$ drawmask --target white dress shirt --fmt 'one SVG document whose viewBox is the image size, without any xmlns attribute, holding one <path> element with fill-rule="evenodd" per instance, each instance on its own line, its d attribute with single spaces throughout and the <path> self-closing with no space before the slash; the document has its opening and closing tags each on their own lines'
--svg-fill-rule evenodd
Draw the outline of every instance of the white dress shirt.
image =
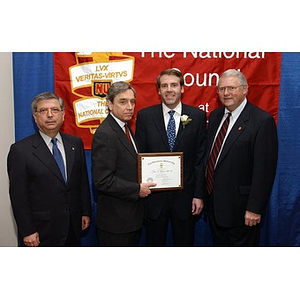
<svg viewBox="0 0 300 300">
<path fill-rule="evenodd" d="M 128 124 L 122 121 L 116 117 L 114 116 L 112 112 L 110 112 L 111 116 L 114 118 L 117 123 L 121 128 L 126 135 L 125 129 L 125 125 Z M 129 129 L 129 133 L 131 140 L 132 143 L 136 152 L 138 152 L 137 149 L 136 145 Z"/>
<path fill-rule="evenodd" d="M 233 111 L 231 112 L 226 108 L 225 107 L 224 114 L 224 115 L 220 123 L 218 130 L 217 130 L 211 150 L 212 150 L 214 143 L 219 131 L 221 128 L 223 123 L 227 117 L 229 112 L 231 115 L 229 125 L 222 145 L 218 156 L 215 165 L 217 165 L 218 160 L 222 151 L 223 147 L 228 136 L 235 123 L 239 117 L 241 113 L 245 107 L 247 103 L 247 99 L 245 98 L 241 104 Z"/>
<path fill-rule="evenodd" d="M 66 180 L 67 178 L 67 173 L 66 160 L 66 156 L 64 147 L 62 138 L 59 132 L 55 137 L 56 139 L 57 137 L 57 146 L 62 155 L 63 160 L 66 174 Z M 42 137 L 49 149 L 52 154 L 53 154 L 53 147 L 52 138 L 43 133 L 44 132 L 39 131 Z"/>
<path fill-rule="evenodd" d="M 164 116 L 165 128 L 167 131 L 167 128 L 170 117 L 169 111 L 171 110 L 175 110 L 174 117 L 176 129 L 176 135 L 177 135 L 180 123 L 180 119 L 182 111 L 182 104 L 181 102 L 177 105 L 178 106 L 173 109 L 168 108 L 164 103 L 162 103 L 163 115 Z"/>
</svg>

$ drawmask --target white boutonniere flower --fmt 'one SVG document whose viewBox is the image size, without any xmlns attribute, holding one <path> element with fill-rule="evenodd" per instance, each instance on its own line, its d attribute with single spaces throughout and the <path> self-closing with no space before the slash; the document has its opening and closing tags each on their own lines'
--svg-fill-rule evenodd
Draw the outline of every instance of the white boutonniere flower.
<svg viewBox="0 0 300 300">
<path fill-rule="evenodd" d="M 186 115 L 182 115 L 180 118 L 180 119 L 182 123 L 184 129 L 185 127 L 185 126 L 191 122 L 192 120 L 193 119 L 189 118 L 190 117 Z"/>
</svg>

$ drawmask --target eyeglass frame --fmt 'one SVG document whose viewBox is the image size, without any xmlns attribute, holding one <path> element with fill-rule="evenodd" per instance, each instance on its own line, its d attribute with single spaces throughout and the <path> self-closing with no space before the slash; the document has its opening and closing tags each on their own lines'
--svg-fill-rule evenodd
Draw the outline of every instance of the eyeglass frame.
<svg viewBox="0 0 300 300">
<path fill-rule="evenodd" d="M 61 112 L 63 112 L 63 110 L 56 107 L 52 107 L 54 108 L 43 108 L 39 110 L 36 110 L 36 113 L 38 113 L 42 115 L 47 115 L 45 114 L 49 113 L 49 109 L 53 115 L 57 115 Z"/>
<path fill-rule="evenodd" d="M 222 88 L 217 87 L 217 88 L 218 93 L 225 93 L 226 89 L 227 89 L 229 93 L 235 93 L 239 87 L 246 86 L 244 85 L 240 85 L 238 86 L 230 86 L 220 87 Z M 223 90 L 220 90 L 221 89 Z"/>
</svg>

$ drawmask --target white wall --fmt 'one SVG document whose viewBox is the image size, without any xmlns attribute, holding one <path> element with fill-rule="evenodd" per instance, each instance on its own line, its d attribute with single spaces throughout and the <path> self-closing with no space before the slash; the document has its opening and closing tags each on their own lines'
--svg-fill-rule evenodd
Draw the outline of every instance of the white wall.
<svg viewBox="0 0 300 300">
<path fill-rule="evenodd" d="M 17 246 L 17 237 L 16 228 L 10 204 L 8 188 L 9 186 L 8 181 L 6 161 L 10 145 L 14 142 L 15 131 L 14 128 L 13 80 L 12 75 L 12 53 L 8 53 L 0 52 L 0 105 L 1 109 L 0 120 L 0 190 L 0 246 Z"/>
</svg>

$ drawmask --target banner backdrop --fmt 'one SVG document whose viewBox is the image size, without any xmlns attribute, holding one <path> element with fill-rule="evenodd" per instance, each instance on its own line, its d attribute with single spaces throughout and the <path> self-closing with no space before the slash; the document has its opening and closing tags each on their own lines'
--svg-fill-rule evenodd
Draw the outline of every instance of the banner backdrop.
<svg viewBox="0 0 300 300">
<path fill-rule="evenodd" d="M 185 87 L 184 102 L 205 110 L 208 114 L 216 107 L 220 105 L 217 100 L 215 84 L 219 75 L 228 68 L 239 68 L 246 76 L 250 85 L 248 97 L 249 101 L 270 112 L 278 122 L 279 157 L 276 177 L 267 213 L 263 220 L 262 229 L 261 246 L 300 246 L 300 135 L 299 101 L 300 93 L 300 53 L 266 53 L 262 52 L 252 53 L 197 52 L 179 53 L 120 53 L 13 53 L 13 60 L 15 119 L 16 140 L 19 140 L 35 132 L 36 128 L 32 118 L 30 106 L 31 101 L 38 93 L 49 90 L 57 93 L 68 103 L 67 116 L 63 130 L 82 137 L 85 142 L 87 164 L 92 194 L 93 217 L 91 225 L 82 240 L 82 246 L 97 246 L 94 217 L 96 209 L 96 198 L 91 179 L 91 157 L 90 144 L 94 128 L 98 126 L 105 115 L 104 107 L 105 97 L 109 83 L 121 78 L 132 83 L 137 91 L 137 103 L 136 112 L 142 108 L 159 102 L 154 80 L 162 69 L 175 67 L 181 70 L 185 78 Z M 201 216 L 196 224 L 195 246 L 212 246 L 212 240 L 209 226 Z M 168 246 L 171 240 L 171 232 L 168 233 Z M 144 246 L 144 233 L 140 243 Z M 115 61 L 119 63 L 113 68 Z"/>
<path fill-rule="evenodd" d="M 185 81 L 183 102 L 203 110 L 208 113 L 220 105 L 216 95 L 216 85 L 221 73 L 230 68 L 240 69 L 245 75 L 249 84 L 249 98 L 251 102 L 268 111 L 277 119 L 279 95 L 281 53 L 251 52 L 192 52 L 172 53 L 168 52 L 154 53 L 132 53 L 113 52 L 109 53 L 54 53 L 55 83 L 55 92 L 66 101 L 66 121 L 63 128 L 65 132 L 81 136 L 84 141 L 85 149 L 91 149 L 91 143 L 94 131 L 107 115 L 106 100 L 106 94 L 109 87 L 115 81 L 126 81 L 131 83 L 137 92 L 137 100 L 135 114 L 140 109 L 160 102 L 156 89 L 155 79 L 164 68 L 177 68 L 182 72 Z M 135 128 L 135 117 L 131 127 Z"/>
</svg>

